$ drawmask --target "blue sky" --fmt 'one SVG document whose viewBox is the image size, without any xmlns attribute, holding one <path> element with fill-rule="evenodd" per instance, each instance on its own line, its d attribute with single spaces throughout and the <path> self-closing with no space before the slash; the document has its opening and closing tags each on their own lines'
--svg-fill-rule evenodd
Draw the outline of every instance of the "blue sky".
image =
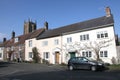
<svg viewBox="0 0 120 80">
<path fill-rule="evenodd" d="M 45 21 L 47 21 L 49 24 L 49 29 L 52 29 L 67 25 L 91 19 L 99 17 L 104 16 L 106 15 L 105 11 L 105 7 L 109 6 L 114 17 L 115 23 L 115 33 L 119 35 L 120 37 L 120 32 L 119 34 L 120 28 L 120 0 L 0 0 L 0 41 L 2 41 L 3 37 L 7 37 L 5 38 L 9 39 L 11 38 L 11 32 L 14 31 L 15 31 L 17 37 L 18 36 L 23 34 L 23 29 L 24 21 L 28 21 L 29 17 L 33 22 L 36 21 L 37 23 L 37 28 L 42 28 Z"/>
</svg>

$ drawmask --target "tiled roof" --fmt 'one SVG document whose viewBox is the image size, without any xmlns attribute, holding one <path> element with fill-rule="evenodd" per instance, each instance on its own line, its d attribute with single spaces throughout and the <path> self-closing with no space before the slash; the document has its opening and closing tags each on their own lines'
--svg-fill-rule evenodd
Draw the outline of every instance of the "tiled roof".
<svg viewBox="0 0 120 80">
<path fill-rule="evenodd" d="M 4 46 L 2 42 L 0 42 L 0 47 L 3 47 Z"/>
<path fill-rule="evenodd" d="M 69 25 L 54 29 L 45 31 L 42 35 L 38 36 L 37 39 L 41 39 L 53 37 L 59 36 L 63 34 L 74 32 L 87 30 L 99 28 L 103 27 L 107 27 L 109 25 L 113 25 L 114 23 L 113 16 L 111 15 L 112 16 L 108 17 L 105 16 L 93 19 L 81 22 L 80 22 L 73 24 Z"/>
<path fill-rule="evenodd" d="M 12 39 L 8 40 L 5 42 L 4 41 L 4 46 L 10 47 L 8 46 L 14 46 L 22 44 L 26 43 L 25 42 L 25 40 L 33 38 L 35 38 L 45 30 L 42 28 L 41 29 L 35 30 L 35 31 L 28 34 L 18 36 Z M 15 38 L 18 38 L 18 42 L 15 42 Z"/>
</svg>

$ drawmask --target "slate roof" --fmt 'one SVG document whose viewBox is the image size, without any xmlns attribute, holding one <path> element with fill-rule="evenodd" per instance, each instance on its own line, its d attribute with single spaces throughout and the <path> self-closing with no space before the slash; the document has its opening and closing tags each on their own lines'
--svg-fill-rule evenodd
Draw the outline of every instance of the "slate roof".
<svg viewBox="0 0 120 80">
<path fill-rule="evenodd" d="M 53 37 L 59 36 L 63 34 L 74 32 L 82 31 L 94 29 L 105 27 L 107 27 L 109 25 L 114 25 L 114 22 L 112 14 L 110 17 L 107 17 L 105 16 L 93 19 L 81 22 L 80 22 L 73 24 L 69 25 L 54 29 L 45 31 L 44 33 L 37 37 L 37 39 L 41 39 Z"/>
<path fill-rule="evenodd" d="M 26 43 L 25 42 L 25 40 L 35 38 L 45 30 L 42 28 L 41 29 L 35 30 L 35 31 L 28 34 L 21 35 L 14 38 L 6 41 L 5 43 L 4 41 L 4 46 L 7 47 L 12 46 L 16 46 L 22 44 Z M 15 38 L 18 38 L 18 42 L 15 43 Z"/>
</svg>

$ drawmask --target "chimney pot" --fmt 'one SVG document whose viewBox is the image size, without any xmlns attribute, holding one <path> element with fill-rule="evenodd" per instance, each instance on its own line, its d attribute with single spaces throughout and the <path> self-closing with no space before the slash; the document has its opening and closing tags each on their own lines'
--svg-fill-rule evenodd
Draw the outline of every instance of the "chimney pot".
<svg viewBox="0 0 120 80">
<path fill-rule="evenodd" d="M 48 30 L 48 23 L 47 20 L 44 24 L 45 30 Z"/>
<path fill-rule="evenodd" d="M 106 7 L 106 17 L 110 17 L 111 15 L 111 9 L 108 7 Z"/>
</svg>

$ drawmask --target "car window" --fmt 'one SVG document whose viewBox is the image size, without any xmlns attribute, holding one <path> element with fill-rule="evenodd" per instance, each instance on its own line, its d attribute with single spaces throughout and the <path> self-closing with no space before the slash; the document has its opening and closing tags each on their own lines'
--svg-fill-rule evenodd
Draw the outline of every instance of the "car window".
<svg viewBox="0 0 120 80">
<path fill-rule="evenodd" d="M 84 62 L 89 61 L 85 58 L 83 58 L 82 61 Z"/>
<path fill-rule="evenodd" d="M 76 61 L 76 58 L 72 58 L 71 60 L 72 62 Z"/>
<path fill-rule="evenodd" d="M 77 61 L 82 62 L 83 61 L 82 58 L 77 58 Z"/>
</svg>

